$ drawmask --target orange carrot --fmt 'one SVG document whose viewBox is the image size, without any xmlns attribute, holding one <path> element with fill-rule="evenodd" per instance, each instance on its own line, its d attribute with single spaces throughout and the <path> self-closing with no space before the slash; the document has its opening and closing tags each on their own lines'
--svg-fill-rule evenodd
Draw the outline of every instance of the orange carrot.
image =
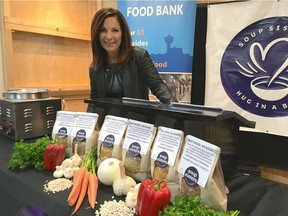
<svg viewBox="0 0 288 216">
<path fill-rule="evenodd" d="M 91 206 L 90 201 L 91 203 L 91 197 L 88 195 L 92 192 L 90 192 L 91 190 L 91 186 L 89 186 L 90 182 L 90 179 L 89 181 L 91 173 L 89 172 L 87 173 L 88 177 L 88 188 L 87 189 L 88 201 Z"/>
<path fill-rule="evenodd" d="M 73 215 L 77 212 L 81 205 L 83 201 L 87 191 L 88 185 L 88 176 L 90 175 L 85 174 L 81 185 L 81 188 L 79 196 L 74 210 L 71 215 Z"/>
<path fill-rule="evenodd" d="M 71 191 L 67 199 L 69 206 L 73 206 L 76 202 L 80 193 L 82 182 L 86 174 L 86 169 L 84 168 L 80 168 L 74 175 L 74 183 Z"/>
<path fill-rule="evenodd" d="M 88 192 L 87 192 L 89 203 L 93 210 L 95 208 L 96 198 L 97 198 L 98 184 L 98 180 L 97 176 L 91 173 L 90 173 L 89 177 L 88 188 Z"/>
</svg>

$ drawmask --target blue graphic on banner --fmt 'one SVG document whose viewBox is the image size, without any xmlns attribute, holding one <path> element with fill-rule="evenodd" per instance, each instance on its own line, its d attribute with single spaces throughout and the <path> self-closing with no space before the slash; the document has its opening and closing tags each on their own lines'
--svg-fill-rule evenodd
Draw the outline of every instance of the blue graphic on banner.
<svg viewBox="0 0 288 216">
<path fill-rule="evenodd" d="M 179 72 L 192 73 L 194 41 L 196 10 L 196 1 L 128 1 L 118 1 L 118 8 L 123 14 L 127 21 L 130 28 L 132 39 L 132 44 L 146 49 L 149 53 L 156 67 L 159 72 Z"/>
<path fill-rule="evenodd" d="M 274 17 L 261 20 L 251 24 L 239 32 L 233 39 L 227 47 L 223 56 L 221 64 L 221 81 L 226 92 L 233 102 L 243 109 L 249 112 L 260 116 L 269 117 L 283 117 L 288 116 L 288 38 L 287 33 L 288 27 L 288 17 Z"/>
</svg>

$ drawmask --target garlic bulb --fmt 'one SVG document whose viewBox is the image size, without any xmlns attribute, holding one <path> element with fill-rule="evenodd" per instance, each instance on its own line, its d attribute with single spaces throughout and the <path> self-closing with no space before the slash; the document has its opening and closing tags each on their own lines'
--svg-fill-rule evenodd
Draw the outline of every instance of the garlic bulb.
<svg viewBox="0 0 288 216">
<path fill-rule="evenodd" d="M 123 162 L 122 162 L 119 164 L 120 168 L 120 177 L 116 179 L 113 183 L 113 188 L 114 194 L 118 196 L 127 195 L 128 191 L 133 187 L 136 186 L 136 183 L 134 179 L 126 175 L 125 170 L 125 168 Z"/>
<path fill-rule="evenodd" d="M 61 166 L 56 166 L 56 169 L 53 173 L 53 177 L 56 178 L 60 178 L 64 176 L 64 171 Z"/>
<path fill-rule="evenodd" d="M 74 173 L 78 170 L 79 170 L 80 167 L 78 166 L 74 166 L 73 169 Z"/>
<path fill-rule="evenodd" d="M 74 168 L 74 166 L 78 167 L 80 166 L 82 162 L 82 158 L 79 156 L 78 151 L 78 144 L 76 143 L 75 145 L 74 154 L 70 159 L 72 160 L 73 166 Z"/>
<path fill-rule="evenodd" d="M 133 187 L 128 191 L 125 201 L 128 207 L 129 206 L 131 208 L 135 208 L 137 203 L 137 199 L 138 193 L 141 183 L 137 183 L 135 187 Z"/>
<path fill-rule="evenodd" d="M 67 167 L 64 171 L 64 177 L 67 178 L 72 178 L 74 174 L 74 171 L 72 167 Z"/>
<path fill-rule="evenodd" d="M 68 158 L 64 160 L 61 165 L 63 170 L 64 170 L 69 167 L 73 167 L 73 161 L 69 158 Z"/>
</svg>

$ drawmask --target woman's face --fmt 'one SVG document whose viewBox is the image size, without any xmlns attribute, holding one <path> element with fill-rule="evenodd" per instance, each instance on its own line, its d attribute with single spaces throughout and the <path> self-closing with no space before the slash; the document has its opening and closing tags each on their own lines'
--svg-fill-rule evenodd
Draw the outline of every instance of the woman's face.
<svg viewBox="0 0 288 216">
<path fill-rule="evenodd" d="M 118 20 L 114 17 L 109 17 L 105 19 L 99 35 L 99 40 L 103 48 L 107 51 L 108 55 L 118 54 L 118 51 L 121 43 L 122 33 Z"/>
</svg>

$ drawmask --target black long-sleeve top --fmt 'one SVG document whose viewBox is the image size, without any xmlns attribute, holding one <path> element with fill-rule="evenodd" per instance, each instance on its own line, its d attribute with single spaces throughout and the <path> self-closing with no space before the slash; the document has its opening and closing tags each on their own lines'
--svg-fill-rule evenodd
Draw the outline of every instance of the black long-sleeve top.
<svg viewBox="0 0 288 216">
<path fill-rule="evenodd" d="M 172 94 L 168 87 L 161 78 L 150 57 L 147 51 L 139 47 L 133 47 L 133 52 L 131 56 L 130 60 L 127 65 L 123 68 L 121 76 L 123 88 L 122 96 L 126 97 L 142 99 L 149 99 L 149 89 L 161 102 L 165 104 L 169 104 L 176 100 Z M 105 88 L 105 73 L 107 73 L 107 68 L 101 67 L 96 70 L 89 68 L 90 86 L 90 99 L 93 100 L 100 98 L 108 97 L 106 93 L 107 88 Z M 89 103 L 87 111 L 92 113 L 94 110 L 94 105 Z"/>
</svg>

